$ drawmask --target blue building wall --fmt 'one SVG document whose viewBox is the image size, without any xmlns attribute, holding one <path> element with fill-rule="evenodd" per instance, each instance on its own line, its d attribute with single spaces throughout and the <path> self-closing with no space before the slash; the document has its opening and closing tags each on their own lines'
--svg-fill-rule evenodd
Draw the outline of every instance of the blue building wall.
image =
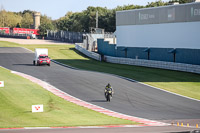
<svg viewBox="0 0 200 133">
<path fill-rule="evenodd" d="M 176 49 L 176 62 L 184 63 L 189 64 L 195 64 L 200 65 L 200 49 Z"/>
<path fill-rule="evenodd" d="M 150 60 L 165 61 L 169 62 L 173 62 L 174 60 L 174 54 L 169 52 L 169 51 L 173 49 L 171 48 L 150 48 Z"/>
<path fill-rule="evenodd" d="M 148 58 L 148 53 L 144 51 L 146 50 L 144 49 L 148 49 L 144 47 L 143 48 L 137 47 L 128 47 L 127 50 L 127 58 L 130 58 L 137 59 L 135 58 L 140 59 L 148 59 L 147 56 Z"/>
<path fill-rule="evenodd" d="M 116 47 L 116 45 L 114 44 L 110 44 L 106 41 L 103 40 L 105 39 L 99 39 L 97 40 L 98 48 L 98 53 L 105 55 L 117 57 L 133 58 L 134 59 L 138 58 L 139 59 L 148 59 L 148 50 L 149 52 L 149 59 L 152 60 L 162 61 L 173 62 L 181 63 L 191 64 L 200 65 L 200 49 L 181 49 L 179 48 L 175 49 L 175 55 L 172 51 L 174 50 L 171 48 L 156 48 L 138 47 Z"/>
<path fill-rule="evenodd" d="M 104 51 L 105 47 L 104 49 L 105 44 L 103 39 L 97 39 L 97 43 L 98 53 L 101 54 L 105 54 Z"/>
<path fill-rule="evenodd" d="M 105 41 L 103 40 L 105 39 L 98 39 L 97 41 L 98 53 L 104 55 L 112 56 L 116 56 L 116 48 L 115 50 L 116 44 L 114 44 L 110 45 L 109 42 Z"/>
<path fill-rule="evenodd" d="M 116 52 L 116 57 L 125 57 L 125 47 L 117 47 Z"/>
</svg>

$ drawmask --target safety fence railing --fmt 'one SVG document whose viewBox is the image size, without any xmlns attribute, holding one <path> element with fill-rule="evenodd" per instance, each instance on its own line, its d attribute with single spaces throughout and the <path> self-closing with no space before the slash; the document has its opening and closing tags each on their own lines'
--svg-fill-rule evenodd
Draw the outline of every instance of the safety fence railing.
<svg viewBox="0 0 200 133">
<path fill-rule="evenodd" d="M 195 73 L 200 74 L 200 65 L 196 65 L 180 63 L 169 62 L 159 61 L 147 60 L 137 59 L 125 58 L 119 57 L 103 56 L 103 60 L 107 62 L 119 64 L 123 64 L 139 66 L 149 67 L 156 68 L 172 70 L 187 72 Z M 101 61 L 101 56 L 100 54 L 88 51 L 79 45 L 77 43 L 75 48 L 82 53 L 94 59 Z"/>
</svg>

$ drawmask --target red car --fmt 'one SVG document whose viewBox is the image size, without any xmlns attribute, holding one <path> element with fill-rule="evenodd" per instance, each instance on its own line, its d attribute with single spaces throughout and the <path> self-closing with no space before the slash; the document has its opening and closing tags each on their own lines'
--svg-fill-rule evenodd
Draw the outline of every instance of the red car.
<svg viewBox="0 0 200 133">
<path fill-rule="evenodd" d="M 47 56 L 49 55 L 42 54 L 40 55 L 39 56 L 37 60 L 37 65 L 46 65 L 50 66 L 50 62 L 51 62 L 49 57 Z"/>
</svg>

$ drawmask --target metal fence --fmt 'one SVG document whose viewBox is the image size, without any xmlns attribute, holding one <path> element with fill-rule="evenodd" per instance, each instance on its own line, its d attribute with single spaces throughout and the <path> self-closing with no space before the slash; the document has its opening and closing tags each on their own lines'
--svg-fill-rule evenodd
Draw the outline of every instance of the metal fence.
<svg viewBox="0 0 200 133">
<path fill-rule="evenodd" d="M 60 41 L 71 43 L 79 43 L 83 42 L 83 34 L 82 32 L 78 32 L 62 31 L 47 31 L 47 39 L 51 40 L 55 40 Z"/>
</svg>

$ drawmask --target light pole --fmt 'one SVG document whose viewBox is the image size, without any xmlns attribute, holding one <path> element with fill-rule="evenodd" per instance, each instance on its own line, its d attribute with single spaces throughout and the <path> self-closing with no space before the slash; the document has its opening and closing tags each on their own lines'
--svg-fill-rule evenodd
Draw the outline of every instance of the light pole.
<svg viewBox="0 0 200 133">
<path fill-rule="evenodd" d="M 98 10 L 96 13 L 96 28 L 98 28 Z"/>
</svg>

